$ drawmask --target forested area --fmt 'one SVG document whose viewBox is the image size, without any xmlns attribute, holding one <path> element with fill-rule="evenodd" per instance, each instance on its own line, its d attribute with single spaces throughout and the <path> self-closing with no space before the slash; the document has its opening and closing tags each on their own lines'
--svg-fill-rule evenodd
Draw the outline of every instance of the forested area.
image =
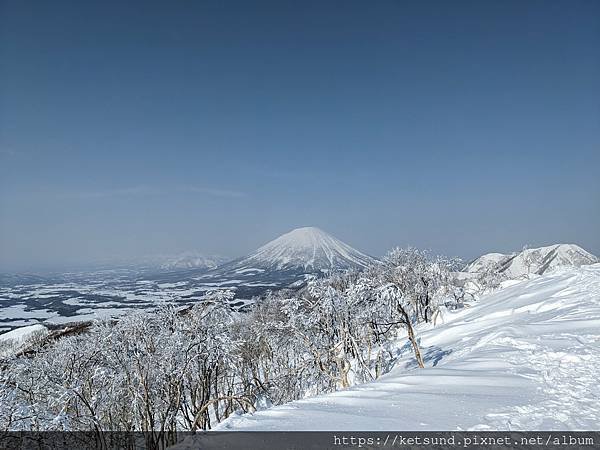
<svg viewBox="0 0 600 450">
<path fill-rule="evenodd" d="M 227 305 L 233 293 L 222 289 L 209 292 L 198 304 L 184 310 L 167 307 L 151 312 L 140 311 L 115 321 L 97 322 L 87 332 L 40 345 L 33 351 L 1 361 L 0 378 L 0 430 L 82 430 L 99 432 L 107 430 L 152 431 L 160 439 L 178 432 L 210 429 L 229 416 L 343 388 L 376 379 L 393 367 L 399 348 L 414 355 L 415 366 L 425 366 L 417 333 L 419 324 L 434 324 L 443 310 L 461 307 L 466 291 L 454 281 L 457 260 L 431 256 L 417 249 L 394 249 L 380 262 L 360 272 L 339 273 L 311 281 L 300 291 L 277 291 L 257 300 L 250 312 L 233 312 Z M 494 277 L 480 281 L 482 285 L 498 282 Z"/>
</svg>

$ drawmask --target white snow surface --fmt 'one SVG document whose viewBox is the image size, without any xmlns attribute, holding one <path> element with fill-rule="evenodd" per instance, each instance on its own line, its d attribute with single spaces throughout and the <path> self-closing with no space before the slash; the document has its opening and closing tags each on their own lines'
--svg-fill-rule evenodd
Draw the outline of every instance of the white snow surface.
<svg viewBox="0 0 600 450">
<path fill-rule="evenodd" d="M 329 234 L 315 227 L 304 227 L 295 229 L 262 246 L 243 260 L 239 265 L 242 266 L 267 268 L 281 270 L 296 268 L 319 270 L 325 271 L 335 269 L 363 268 L 376 261 L 371 257 L 362 253 Z"/>
<path fill-rule="evenodd" d="M 504 273 L 510 278 L 518 278 L 526 275 L 533 274 L 541 275 L 556 267 L 571 266 L 578 267 L 596 263 L 600 261 L 597 257 L 578 246 L 574 244 L 556 244 L 550 246 L 528 249 L 512 254 L 491 253 L 483 255 L 467 265 L 464 272 L 476 273 L 491 269 L 495 267 L 498 272 Z"/>
<path fill-rule="evenodd" d="M 469 263 L 465 271 L 471 273 L 478 272 L 482 272 L 492 268 L 498 265 L 503 261 L 512 256 L 500 253 L 489 253 L 481 256 L 475 260 Z"/>
<path fill-rule="evenodd" d="M 375 381 L 330 394 L 293 402 L 252 414 L 232 416 L 218 426 L 220 430 L 535 430 L 595 430 L 600 422 L 600 289 L 600 263 L 579 268 L 568 267 L 518 283 L 486 296 L 472 306 L 456 312 L 445 312 L 443 324 L 417 330 L 426 363 L 426 369 L 417 369 L 408 346 L 392 371 Z"/>
<path fill-rule="evenodd" d="M 0 357 L 5 357 L 15 353 L 26 347 L 35 336 L 44 336 L 48 334 L 48 329 L 44 326 L 40 324 L 33 325 L 18 328 L 0 335 Z"/>
</svg>

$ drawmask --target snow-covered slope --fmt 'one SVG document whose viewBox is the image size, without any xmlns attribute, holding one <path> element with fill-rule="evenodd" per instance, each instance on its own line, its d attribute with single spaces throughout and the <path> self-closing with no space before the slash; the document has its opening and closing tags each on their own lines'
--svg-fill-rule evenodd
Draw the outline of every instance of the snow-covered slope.
<svg viewBox="0 0 600 450">
<path fill-rule="evenodd" d="M 471 273 L 477 273 L 486 271 L 494 268 L 499 267 L 500 263 L 510 257 L 510 255 L 499 253 L 489 253 L 481 256 L 467 265 L 464 271 Z"/>
<path fill-rule="evenodd" d="M 494 269 L 501 273 L 505 273 L 510 278 L 517 278 L 524 275 L 531 274 L 536 274 L 540 275 L 555 267 L 570 266 L 579 267 L 583 265 L 593 264 L 599 261 L 597 257 L 591 254 L 575 244 L 558 244 L 550 246 L 537 248 L 527 249 L 517 253 L 507 255 L 499 253 L 492 253 L 486 254 L 469 263 L 464 270 L 471 273 L 476 273 Z"/>
<path fill-rule="evenodd" d="M 34 339 L 45 337 L 48 333 L 48 329 L 44 326 L 40 324 L 33 325 L 17 328 L 11 331 L 1 334 L 0 335 L 0 357 L 7 357 L 14 354 L 28 346 Z"/>
<path fill-rule="evenodd" d="M 297 401 L 250 415 L 234 416 L 220 425 L 218 429 L 247 430 L 534 430 L 596 429 L 600 421 L 600 384 L 598 380 L 600 353 L 600 263 L 579 268 L 565 267 L 531 280 L 521 282 L 485 297 L 473 306 L 454 313 L 445 312 L 445 323 L 434 328 L 419 330 L 419 337 L 426 362 L 426 369 L 416 369 L 408 346 L 396 366 L 390 373 L 373 382 L 328 395 Z"/>
<path fill-rule="evenodd" d="M 363 268 L 374 262 L 373 258 L 358 251 L 327 233 L 315 227 L 304 227 L 295 229 L 264 245 L 250 255 L 235 262 L 236 268 L 257 268 L 267 270 L 288 270 L 299 269 L 305 271 L 323 271 L 340 270 L 352 268 Z"/>
</svg>

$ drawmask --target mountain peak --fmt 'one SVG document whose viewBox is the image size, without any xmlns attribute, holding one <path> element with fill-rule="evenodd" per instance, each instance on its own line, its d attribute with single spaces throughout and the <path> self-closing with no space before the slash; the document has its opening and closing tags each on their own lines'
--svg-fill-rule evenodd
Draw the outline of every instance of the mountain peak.
<svg viewBox="0 0 600 450">
<path fill-rule="evenodd" d="M 514 278 L 530 273 L 534 273 L 540 275 L 555 267 L 566 266 L 573 266 L 577 267 L 598 262 L 598 258 L 575 244 L 556 244 L 537 248 L 527 248 L 511 254 L 491 253 L 484 255 L 469 263 L 465 269 L 468 272 L 480 272 L 489 269 L 495 269 L 502 273 L 506 273 L 509 277 Z"/>
<path fill-rule="evenodd" d="M 262 248 L 269 246 L 275 243 L 279 245 L 283 244 L 287 246 L 298 247 L 311 247 L 313 246 L 329 240 L 336 240 L 335 238 L 317 227 L 301 227 L 292 230 L 280 236 L 261 247 Z"/>
<path fill-rule="evenodd" d="M 365 267 L 374 261 L 371 257 L 362 253 L 317 227 L 300 227 L 292 230 L 267 243 L 246 258 L 245 264 L 282 270 L 289 269 L 297 269 L 323 271 Z"/>
<path fill-rule="evenodd" d="M 302 227 L 296 228 L 285 234 L 307 234 L 316 235 L 329 234 L 317 227 L 311 226 L 305 226 L 307 227 Z"/>
</svg>

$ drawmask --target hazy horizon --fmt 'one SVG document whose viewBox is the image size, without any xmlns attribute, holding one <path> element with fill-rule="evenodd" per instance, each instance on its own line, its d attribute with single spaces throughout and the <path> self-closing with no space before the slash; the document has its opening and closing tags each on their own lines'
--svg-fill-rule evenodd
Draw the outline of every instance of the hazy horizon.
<svg viewBox="0 0 600 450">
<path fill-rule="evenodd" d="M 64 261 L 60 263 L 25 265 L 27 266 L 0 266 L 0 270 L 9 273 L 28 272 L 44 274 L 65 271 L 104 269 L 122 267 L 130 265 L 156 264 L 162 262 L 166 262 L 170 259 L 186 255 L 219 258 L 224 262 L 231 261 L 247 255 L 268 242 L 264 241 L 244 253 L 233 255 L 227 255 L 220 253 L 208 253 L 201 250 L 192 248 L 175 252 L 160 252 L 123 256 L 115 255 L 105 258 L 91 259 L 83 261 Z M 508 254 L 520 251 L 525 248 L 550 246 L 554 244 L 574 244 L 581 246 L 575 242 L 547 242 L 533 245 L 527 243 L 511 249 L 492 249 L 468 256 L 438 252 L 428 247 L 421 247 L 421 249 L 443 256 L 462 258 L 465 263 L 469 262 L 486 253 L 491 253 L 495 252 Z M 378 254 L 366 252 L 348 242 L 344 242 L 360 251 L 376 258 L 380 258 L 395 247 L 414 247 L 414 245 L 407 243 L 400 245 L 391 245 L 384 253 Z M 274 240 L 282 235 L 278 235 L 268 241 Z M 289 229 L 282 234 L 293 230 Z M 584 246 L 584 250 L 590 251 Z"/>
<path fill-rule="evenodd" d="M 6 0 L 0 3 L 0 56 L 5 63 L 0 80 L 0 271 L 12 271 L 60 268 L 194 250 L 231 258 L 242 256 L 293 228 L 315 225 L 366 254 L 380 256 L 393 247 L 409 245 L 468 260 L 487 252 L 507 252 L 557 243 L 573 243 L 600 256 L 600 3 L 591 1 L 547 2 L 343 2 L 208 2 L 167 4 L 163 2 L 21 2 Z"/>
</svg>

